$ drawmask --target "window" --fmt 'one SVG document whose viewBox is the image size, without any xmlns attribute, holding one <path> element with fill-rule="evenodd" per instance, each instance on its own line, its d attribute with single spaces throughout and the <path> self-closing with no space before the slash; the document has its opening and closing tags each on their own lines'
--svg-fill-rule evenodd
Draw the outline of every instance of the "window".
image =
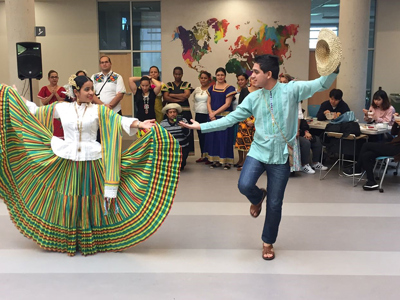
<svg viewBox="0 0 400 300">
<path fill-rule="evenodd" d="M 161 14 L 159 1 L 150 2 L 144 1 L 140 2 L 134 1 L 128 1 L 124 2 L 98 2 L 99 33 L 99 51 L 132 53 L 132 75 L 139 76 L 148 74 L 149 68 L 154 65 L 159 67 L 161 73 Z"/>
</svg>

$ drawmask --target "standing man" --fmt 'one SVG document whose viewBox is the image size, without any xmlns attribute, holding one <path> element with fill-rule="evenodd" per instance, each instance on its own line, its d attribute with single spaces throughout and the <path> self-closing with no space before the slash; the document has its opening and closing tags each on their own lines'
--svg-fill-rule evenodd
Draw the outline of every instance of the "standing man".
<svg viewBox="0 0 400 300">
<path fill-rule="evenodd" d="M 250 215 L 255 218 L 260 214 L 263 200 L 267 197 L 267 211 L 262 236 L 263 245 L 262 258 L 266 260 L 271 260 L 275 258 L 273 246 L 277 238 L 281 215 L 283 199 L 286 186 L 290 173 L 288 143 L 293 147 L 297 131 L 298 109 L 298 103 L 302 100 L 310 97 L 316 92 L 328 89 L 337 76 L 338 69 L 332 74 L 310 81 L 293 81 L 284 84 L 278 82 L 279 66 L 278 56 L 269 55 L 256 56 L 252 72 L 251 79 L 254 86 L 262 88 L 249 94 L 237 108 L 227 116 L 215 121 L 200 124 L 194 120 L 192 125 L 181 122 L 180 124 L 188 128 L 200 130 L 205 133 L 225 129 L 248 118 L 253 115 L 255 119 L 255 132 L 254 139 L 240 175 L 238 186 L 241 193 L 246 196 L 251 203 L 250 208 Z M 267 174 L 267 189 L 257 187 L 256 183 L 265 170 Z"/>
<path fill-rule="evenodd" d="M 104 104 L 104 105 L 113 110 L 113 111 L 122 115 L 120 102 L 123 98 L 126 91 L 122 76 L 117 73 L 113 72 L 111 69 L 112 64 L 110 58 L 107 56 L 102 56 L 99 61 L 100 65 L 101 72 L 93 74 L 91 78 L 93 82 L 96 95 Z"/>
</svg>

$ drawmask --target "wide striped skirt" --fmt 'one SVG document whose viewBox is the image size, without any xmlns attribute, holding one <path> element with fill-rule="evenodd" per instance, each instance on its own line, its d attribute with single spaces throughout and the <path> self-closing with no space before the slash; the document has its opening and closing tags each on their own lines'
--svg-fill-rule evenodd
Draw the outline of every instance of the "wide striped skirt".
<svg viewBox="0 0 400 300">
<path fill-rule="evenodd" d="M 158 125 L 135 142 L 122 154 L 120 183 L 116 202 L 112 201 L 107 215 L 104 204 L 103 190 L 104 184 L 102 160 L 77 162 L 60 158 L 53 153 L 50 146 L 51 134 L 32 116 L 15 106 L 11 100 L 8 106 L 1 102 L 0 125 L 0 197 L 4 198 L 12 220 L 21 233 L 34 241 L 41 247 L 47 250 L 63 252 L 73 255 L 79 250 L 84 255 L 107 251 L 120 251 L 144 241 L 158 229 L 166 217 L 171 207 L 178 182 L 180 166 L 180 145 L 168 132 Z"/>
</svg>

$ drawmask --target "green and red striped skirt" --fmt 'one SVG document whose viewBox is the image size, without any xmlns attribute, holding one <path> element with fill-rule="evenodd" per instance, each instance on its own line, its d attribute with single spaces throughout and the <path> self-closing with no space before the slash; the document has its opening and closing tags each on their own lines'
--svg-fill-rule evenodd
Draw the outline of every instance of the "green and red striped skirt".
<svg viewBox="0 0 400 300">
<path fill-rule="evenodd" d="M 179 177 L 180 163 L 180 145 L 168 132 L 158 125 L 137 140 L 121 155 L 121 176 L 117 198 L 118 214 L 113 200 L 107 214 L 105 214 L 103 191 L 104 187 L 103 165 L 101 160 L 77 162 L 60 158 L 53 153 L 50 146 L 51 134 L 27 109 L 13 90 L 0 85 L 0 196 L 4 199 L 12 220 L 21 233 L 32 239 L 43 249 L 67 253 L 73 256 L 77 250 L 85 255 L 109 251 L 120 251 L 144 241 L 157 230 L 165 219 L 171 207 L 175 194 Z"/>
</svg>

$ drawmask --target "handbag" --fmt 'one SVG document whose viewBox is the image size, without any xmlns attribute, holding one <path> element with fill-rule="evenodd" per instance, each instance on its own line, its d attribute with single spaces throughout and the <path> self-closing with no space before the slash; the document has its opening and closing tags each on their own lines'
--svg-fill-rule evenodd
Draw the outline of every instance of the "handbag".
<svg viewBox="0 0 400 300">
<path fill-rule="evenodd" d="M 274 113 L 273 115 L 272 111 L 267 103 L 266 98 L 265 100 L 266 104 L 267 104 L 267 108 L 268 108 L 271 114 L 273 122 L 275 123 L 280 132 L 286 143 L 288 148 L 289 158 L 289 163 L 290 167 L 292 167 L 294 163 L 293 153 L 294 149 L 293 146 L 290 145 L 280 128 L 274 117 Z"/>
</svg>

